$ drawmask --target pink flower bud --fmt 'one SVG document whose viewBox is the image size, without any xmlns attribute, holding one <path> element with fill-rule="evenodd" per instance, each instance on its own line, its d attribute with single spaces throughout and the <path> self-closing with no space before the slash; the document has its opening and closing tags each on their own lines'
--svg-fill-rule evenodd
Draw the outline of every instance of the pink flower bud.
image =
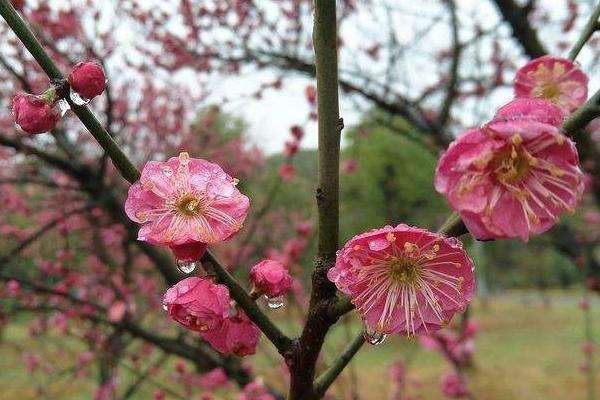
<svg viewBox="0 0 600 400">
<path fill-rule="evenodd" d="M 462 398 L 467 397 L 470 393 L 463 379 L 459 375 L 454 372 L 448 372 L 442 375 L 441 380 L 442 391 L 445 396 L 451 398 Z"/>
<path fill-rule="evenodd" d="M 196 277 L 189 277 L 179 282 L 175 285 L 168 289 L 164 297 L 164 303 L 170 316 L 177 322 L 189 329 L 198 332 L 202 332 L 219 328 L 225 319 L 229 314 L 229 308 L 230 298 L 228 289 L 223 285 L 212 283 L 209 279 L 205 279 Z"/>
<path fill-rule="evenodd" d="M 290 128 L 290 129 L 292 136 L 299 141 L 303 138 L 304 134 L 304 131 L 300 126 L 296 125 L 295 125 Z"/>
<path fill-rule="evenodd" d="M 92 61 L 83 61 L 76 64 L 69 75 L 68 80 L 70 85 L 73 90 L 86 99 L 91 99 L 103 93 L 106 86 L 106 78 L 103 68 L 99 63 Z"/>
<path fill-rule="evenodd" d="M 316 103 L 317 97 L 317 92 L 316 87 L 312 85 L 308 85 L 305 89 L 305 93 L 307 101 L 311 104 L 313 105 Z"/>
<path fill-rule="evenodd" d="M 29 94 L 18 94 L 13 97 L 12 111 L 15 121 L 23 131 L 32 134 L 38 134 L 46 132 L 54 128 L 60 119 L 60 114 L 52 102 L 47 101 L 41 97 Z"/>
<path fill-rule="evenodd" d="M 279 174 L 281 178 L 285 181 L 290 181 L 294 178 L 295 174 L 295 169 L 293 165 L 286 163 L 282 164 L 279 169 Z"/>
<path fill-rule="evenodd" d="M 298 152 L 299 148 L 299 144 L 297 141 L 293 140 L 291 141 L 286 141 L 284 145 L 284 153 L 287 157 L 291 157 L 295 155 Z"/>
<path fill-rule="evenodd" d="M 292 284 L 292 279 L 289 273 L 280 262 L 268 259 L 266 259 L 253 266 L 250 273 L 250 279 L 256 289 L 269 297 L 275 297 L 280 296 L 288 292 Z"/>
</svg>

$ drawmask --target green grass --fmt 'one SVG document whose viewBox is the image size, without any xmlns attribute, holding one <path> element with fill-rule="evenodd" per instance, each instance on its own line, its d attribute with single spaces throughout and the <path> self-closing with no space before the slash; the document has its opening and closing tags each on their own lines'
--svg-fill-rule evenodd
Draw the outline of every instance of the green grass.
<svg viewBox="0 0 600 400">
<path fill-rule="evenodd" d="M 492 298 L 485 309 L 480 302 L 475 302 L 473 314 L 482 327 L 476 340 L 475 368 L 470 374 L 470 384 L 476 400 L 531 400 L 554 399 L 585 400 L 585 376 L 577 370 L 583 359 L 580 348 L 583 337 L 583 323 L 581 311 L 577 307 L 578 295 L 571 293 L 550 293 L 550 307 L 545 307 L 535 293 L 512 293 Z M 22 360 L 22 352 L 31 351 L 44 357 L 43 363 L 66 368 L 73 363 L 75 351 L 82 345 L 74 341 L 51 336 L 37 340 L 29 338 L 25 325 L 13 324 L 5 333 L 0 348 L 0 382 L 3 400 L 46 399 L 90 399 L 94 390 L 95 371 L 91 371 L 88 379 L 74 379 L 68 374 L 47 376 L 40 372 L 33 374 L 26 372 Z M 388 375 L 388 365 L 399 359 L 406 359 L 408 366 L 409 392 L 427 400 L 443 399 L 439 386 L 440 375 L 449 367 L 438 354 L 421 350 L 416 341 L 394 336 L 384 344 L 376 347 L 365 346 L 351 364 L 358 377 L 356 383 L 361 400 L 388 400 L 390 389 Z M 270 385 L 283 390 L 285 386 L 278 357 L 270 345 L 264 339 L 259 354 L 253 358 L 255 369 Z M 335 328 L 328 337 L 323 363 L 328 364 L 360 329 L 353 315 L 350 325 Z M 348 368 L 330 391 L 339 399 L 351 399 L 353 383 Z M 153 378 L 176 390 L 180 389 L 170 378 L 172 369 L 168 368 Z M 147 382 L 134 399 L 151 399 L 155 385 Z M 133 379 L 133 373 L 123 370 L 120 376 L 121 388 Z M 600 301 L 596 298 L 592 306 L 594 321 L 600 319 Z M 600 343 L 600 324 L 595 323 L 596 340 Z M 223 399 L 235 399 L 234 393 L 221 393 Z M 43 388 L 46 393 L 45 398 L 39 395 L 38 388 Z M 600 393 L 600 374 L 597 382 Z M 295 330 L 290 325 L 285 330 Z"/>
</svg>

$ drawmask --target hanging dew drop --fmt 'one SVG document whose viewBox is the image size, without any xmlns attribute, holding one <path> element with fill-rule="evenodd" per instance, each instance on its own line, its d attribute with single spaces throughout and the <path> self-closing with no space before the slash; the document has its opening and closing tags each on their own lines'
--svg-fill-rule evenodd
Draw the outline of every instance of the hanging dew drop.
<svg viewBox="0 0 600 400">
<path fill-rule="evenodd" d="M 363 335 L 367 343 L 368 343 L 375 346 L 379 345 L 385 342 L 387 335 L 384 333 L 377 332 L 365 326 L 364 329 Z"/>
<path fill-rule="evenodd" d="M 196 261 L 184 260 L 177 260 L 176 263 L 178 270 L 185 274 L 188 274 L 192 272 L 196 269 L 198 263 Z"/>
<path fill-rule="evenodd" d="M 265 296 L 267 300 L 267 305 L 269 308 L 274 310 L 282 307 L 285 305 L 283 297 L 284 296 L 270 297 Z"/>
<path fill-rule="evenodd" d="M 162 303 L 162 309 L 165 311 L 169 310 L 168 309 L 167 303 L 164 300 Z"/>
<path fill-rule="evenodd" d="M 85 98 L 71 88 L 70 89 L 70 97 L 74 104 L 81 106 L 87 104 L 91 101 L 90 100 Z"/>
<path fill-rule="evenodd" d="M 68 103 L 65 99 L 61 99 L 58 101 L 58 105 L 60 112 L 61 117 L 65 115 L 70 109 L 70 107 Z"/>
<path fill-rule="evenodd" d="M 163 166 L 162 169 L 163 174 L 168 177 L 171 177 L 173 174 L 173 169 L 171 167 L 167 166 Z"/>
</svg>

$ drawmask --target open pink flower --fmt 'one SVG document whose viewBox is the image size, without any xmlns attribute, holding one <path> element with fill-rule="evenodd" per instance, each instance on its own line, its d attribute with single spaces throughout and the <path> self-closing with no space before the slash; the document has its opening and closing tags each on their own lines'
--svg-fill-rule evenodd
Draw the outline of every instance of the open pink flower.
<svg viewBox="0 0 600 400">
<path fill-rule="evenodd" d="M 478 240 L 519 237 L 526 241 L 532 235 L 543 233 L 556 223 L 560 215 L 567 211 L 573 211 L 584 192 L 584 175 L 580 169 L 577 151 L 573 142 L 559 131 L 563 116 L 560 110 L 546 101 L 530 99 L 516 99 L 499 110 L 493 120 L 481 129 L 471 129 L 454 141 L 438 163 L 435 180 L 436 190 L 445 195 L 453 209 L 458 212 L 469 230 Z"/>
<path fill-rule="evenodd" d="M 253 266 L 250 272 L 250 279 L 256 290 L 269 297 L 278 297 L 288 292 L 292 284 L 292 279 L 288 271 L 280 262 L 274 260 L 266 259 Z"/>
<path fill-rule="evenodd" d="M 460 241 L 421 229 L 402 224 L 395 227 L 388 226 L 355 236 L 338 251 L 335 266 L 328 271 L 328 278 L 343 292 L 349 295 L 369 329 L 381 333 L 419 334 L 437 330 L 449 322 L 455 313 L 462 312 L 473 297 L 475 287 L 472 261 L 463 249 Z"/>
<path fill-rule="evenodd" d="M 167 290 L 164 297 L 164 303 L 169 314 L 173 319 L 187 328 L 194 331 L 203 332 L 211 330 L 218 330 L 229 315 L 230 298 L 228 289 L 224 285 L 218 284 L 214 284 L 210 279 L 195 277 L 189 277 L 179 282 Z"/>
<path fill-rule="evenodd" d="M 202 333 L 202 337 L 216 350 L 224 354 L 234 354 L 241 357 L 254 354 L 260 338 L 260 330 L 242 311 L 238 311 L 237 315 L 230 316 L 229 318 L 225 319 L 218 329 L 213 330 Z"/>
<path fill-rule="evenodd" d="M 442 375 L 441 380 L 441 384 L 442 392 L 446 397 L 453 398 L 463 398 L 470 395 L 470 393 L 466 385 L 459 375 L 454 372 L 447 372 Z"/>
<path fill-rule="evenodd" d="M 177 157 L 170 158 L 167 162 L 147 162 L 142 172 L 140 180 L 130 187 L 124 209 L 131 220 L 142 224 L 137 239 L 154 244 L 168 246 L 182 259 L 197 259 L 203 252 L 207 244 L 212 244 L 228 240 L 242 227 L 249 208 L 249 199 L 236 188 L 237 181 L 228 175 L 217 165 L 201 159 L 190 158 L 187 153 L 182 153 Z"/>
<path fill-rule="evenodd" d="M 555 104 L 568 114 L 574 111 L 586 101 L 587 97 L 587 91 L 588 77 L 580 70 L 579 66 L 569 60 L 552 56 L 546 55 L 531 61 L 517 71 L 515 79 L 515 93 L 516 97 L 536 98 L 546 100 Z"/>
</svg>

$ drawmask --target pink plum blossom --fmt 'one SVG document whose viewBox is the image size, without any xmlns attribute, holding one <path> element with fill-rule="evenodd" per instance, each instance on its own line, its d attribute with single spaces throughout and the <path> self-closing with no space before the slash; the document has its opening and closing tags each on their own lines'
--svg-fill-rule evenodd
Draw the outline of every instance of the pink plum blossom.
<svg viewBox="0 0 600 400">
<path fill-rule="evenodd" d="M 260 338 L 260 330 L 241 310 L 235 315 L 231 316 L 223 321 L 219 328 L 202 333 L 202 337 L 211 344 L 213 348 L 223 354 L 234 354 L 241 357 L 254 354 Z"/>
<path fill-rule="evenodd" d="M 14 96 L 12 104 L 12 113 L 16 124 L 24 131 L 30 134 L 38 134 L 50 131 L 55 128 L 60 118 L 60 113 L 54 106 L 54 102 L 45 99 L 40 96 L 28 94 L 18 94 Z"/>
<path fill-rule="evenodd" d="M 441 384 L 442 392 L 446 397 L 453 398 L 463 398 L 469 395 L 470 393 L 462 378 L 458 374 L 454 372 L 446 372 L 441 377 Z"/>
<path fill-rule="evenodd" d="M 175 285 L 168 289 L 164 297 L 164 303 L 170 316 L 176 321 L 191 330 L 201 332 L 219 329 L 229 314 L 230 299 L 228 290 L 224 285 L 218 284 L 214 284 L 209 278 L 189 277 L 179 282 Z"/>
<path fill-rule="evenodd" d="M 69 83 L 72 89 L 84 98 L 88 100 L 102 94 L 106 86 L 106 77 L 102 65 L 94 61 L 83 61 L 76 64 L 71 71 L 68 77 Z"/>
<path fill-rule="evenodd" d="M 269 297 L 278 297 L 288 292 L 292 284 L 292 279 L 288 271 L 280 262 L 274 260 L 266 259 L 253 266 L 250 272 L 250 280 L 254 286 L 255 290 Z"/>
<path fill-rule="evenodd" d="M 553 103 L 566 113 L 570 114 L 585 102 L 587 98 L 587 90 L 588 78 L 578 65 L 566 59 L 547 55 L 531 61 L 517 71 L 515 79 L 515 93 L 516 97 L 534 98 L 546 100 Z"/>
<path fill-rule="evenodd" d="M 573 142 L 559 131 L 563 115 L 557 107 L 545 101 L 530 99 L 516 99 L 499 110 L 493 120 L 482 128 L 469 130 L 453 142 L 438 162 L 435 179 L 436 190 L 445 195 L 453 209 L 457 211 L 472 235 L 481 240 L 519 237 L 526 241 L 532 235 L 543 233 L 555 225 L 560 215 L 567 211 L 573 212 L 584 192 L 584 176 L 579 166 L 578 154 Z"/>
<path fill-rule="evenodd" d="M 400 333 L 409 335 L 435 331 L 448 323 L 454 314 L 462 312 L 473 297 L 475 286 L 472 261 L 463 249 L 460 241 L 404 224 L 394 227 L 388 226 L 355 236 L 338 251 L 335 266 L 328 271 L 328 278 L 343 292 L 349 295 L 365 323 L 372 331 L 386 334 Z"/>
<path fill-rule="evenodd" d="M 130 219 L 142 224 L 137 239 L 154 244 L 168 246 L 182 259 L 196 259 L 202 254 L 208 244 L 214 244 L 228 240 L 240 230 L 246 217 L 249 206 L 249 199 L 236 188 L 237 181 L 228 175 L 217 165 L 201 159 L 190 158 L 185 152 L 176 157 L 171 158 L 166 162 L 149 161 L 144 165 L 140 180 L 130 187 L 125 205 L 126 212 Z"/>
</svg>

